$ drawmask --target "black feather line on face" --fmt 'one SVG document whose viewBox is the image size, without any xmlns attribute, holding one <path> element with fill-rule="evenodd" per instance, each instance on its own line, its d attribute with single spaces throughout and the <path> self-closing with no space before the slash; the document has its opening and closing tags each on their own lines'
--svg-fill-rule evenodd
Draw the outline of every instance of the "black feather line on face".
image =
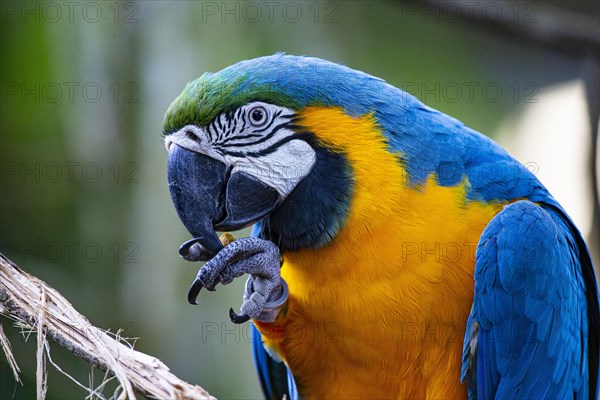
<svg viewBox="0 0 600 400">
<path fill-rule="evenodd" d="M 267 136 L 261 134 L 269 129 L 283 112 L 283 110 L 277 110 L 265 127 L 252 131 L 252 133 L 246 135 L 236 136 L 235 131 L 244 132 L 247 126 L 247 117 L 242 107 L 238 109 L 221 114 L 207 126 L 208 133 L 214 145 L 220 148 L 224 145 L 234 147 L 249 146 L 260 143 L 268 139 L 273 136 L 274 132 L 269 133 Z M 254 137 L 259 138 L 263 138 L 265 140 L 247 143 L 229 143 L 232 141 Z M 224 127 L 221 120 L 223 116 L 226 121 L 226 126 Z M 237 129 L 240 121 L 244 124 L 239 130 Z M 291 114 L 284 117 L 291 118 L 295 115 Z M 274 129 L 278 130 L 282 125 L 279 125 Z M 214 129 L 218 134 L 213 134 L 212 129 Z"/>
<path fill-rule="evenodd" d="M 212 142 L 215 140 L 216 136 L 216 132 L 213 133 L 213 125 L 212 123 L 207 125 L 207 131 L 209 135 L 210 141 Z"/>
<path fill-rule="evenodd" d="M 262 143 L 270 139 L 280 130 L 286 128 L 290 128 L 292 125 L 288 122 L 286 122 L 276 126 L 270 133 L 265 136 L 261 135 L 261 138 L 253 142 L 235 143 L 223 142 L 225 143 L 217 143 L 221 145 L 226 148 L 233 147 L 247 147 Z"/>
<path fill-rule="evenodd" d="M 229 141 L 246 139 L 249 138 L 260 137 L 264 136 L 260 134 L 247 134 L 249 135 L 236 136 L 229 139 L 226 143 L 230 142 Z M 222 143 L 217 143 L 220 144 Z"/>
</svg>

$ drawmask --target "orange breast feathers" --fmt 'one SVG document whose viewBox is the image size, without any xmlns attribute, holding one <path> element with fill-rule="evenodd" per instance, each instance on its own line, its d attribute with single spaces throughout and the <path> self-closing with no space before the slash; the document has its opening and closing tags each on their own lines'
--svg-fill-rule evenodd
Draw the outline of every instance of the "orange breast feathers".
<svg viewBox="0 0 600 400">
<path fill-rule="evenodd" d="M 460 383 L 462 347 L 466 324 L 473 298 L 473 278 L 476 245 L 485 226 L 501 208 L 502 204 L 485 204 L 466 199 L 466 183 L 453 187 L 440 187 L 433 175 L 419 188 L 410 187 L 398 154 L 391 153 L 373 116 L 351 117 L 338 108 L 309 107 L 301 113 L 300 123 L 327 145 L 345 153 L 354 172 L 355 188 L 346 225 L 329 245 L 316 250 L 304 250 L 285 253 L 281 276 L 288 282 L 290 294 L 287 306 L 274 324 L 256 323 L 268 347 L 285 361 L 293 374 L 301 394 L 307 398 L 447 398 L 466 397 L 466 387 Z"/>
</svg>

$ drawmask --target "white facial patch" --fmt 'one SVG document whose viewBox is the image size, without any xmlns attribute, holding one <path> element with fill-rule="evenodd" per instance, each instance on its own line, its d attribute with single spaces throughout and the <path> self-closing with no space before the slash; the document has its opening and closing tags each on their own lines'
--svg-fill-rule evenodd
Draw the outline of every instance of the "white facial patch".
<svg viewBox="0 0 600 400">
<path fill-rule="evenodd" d="M 304 177 L 306 177 L 311 170 L 316 160 L 316 155 L 313 149 L 304 140 L 292 140 L 277 148 L 275 152 L 269 154 L 258 158 L 250 157 L 236 161 L 232 172 L 241 171 L 246 173 L 256 178 L 277 190 L 284 199 Z"/>
<path fill-rule="evenodd" d="M 252 102 L 235 110 L 218 116 L 206 126 L 201 128 L 194 125 L 188 125 L 165 137 L 165 146 L 169 152 L 173 144 L 206 155 L 232 168 L 232 172 L 243 171 L 277 190 L 282 198 L 286 197 L 311 170 L 316 160 L 316 154 L 310 145 L 303 140 L 292 138 L 296 134 L 293 128 L 295 112 L 291 109 L 262 102 Z"/>
</svg>

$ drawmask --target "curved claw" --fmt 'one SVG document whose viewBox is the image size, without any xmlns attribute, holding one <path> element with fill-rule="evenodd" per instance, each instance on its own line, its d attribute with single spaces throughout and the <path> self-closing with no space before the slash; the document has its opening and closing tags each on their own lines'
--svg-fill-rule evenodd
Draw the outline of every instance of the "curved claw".
<svg viewBox="0 0 600 400">
<path fill-rule="evenodd" d="M 236 314 L 232 307 L 230 309 L 229 313 L 231 321 L 236 324 L 241 324 L 246 322 L 250 320 L 250 317 L 246 315 L 242 314 Z"/>
<path fill-rule="evenodd" d="M 186 260 L 191 261 L 195 261 L 194 259 L 190 257 L 190 250 L 193 245 L 201 241 L 203 239 L 199 237 L 191 239 L 185 242 L 180 246 L 178 251 L 181 257 Z"/>
<path fill-rule="evenodd" d="M 193 305 L 197 305 L 198 304 L 196 300 L 201 290 L 204 286 L 204 283 L 198 278 L 196 278 L 192 284 L 189 290 L 188 295 L 188 302 Z"/>
</svg>

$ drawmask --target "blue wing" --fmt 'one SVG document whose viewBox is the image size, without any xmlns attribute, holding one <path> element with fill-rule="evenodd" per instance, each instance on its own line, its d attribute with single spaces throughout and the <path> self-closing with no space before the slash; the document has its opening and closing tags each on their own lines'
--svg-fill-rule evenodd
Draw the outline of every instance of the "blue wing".
<svg viewBox="0 0 600 400">
<path fill-rule="evenodd" d="M 258 373 L 263 392 L 267 400 L 280 400 L 285 395 L 288 400 L 294 400 L 298 398 L 297 391 L 293 377 L 283 362 L 277 361 L 271 357 L 264 347 L 261 335 L 253 324 L 251 327 L 251 339 L 255 366 Z"/>
<path fill-rule="evenodd" d="M 589 256 L 584 244 L 560 211 L 550 207 L 545 208 L 528 201 L 519 201 L 508 206 L 491 221 L 481 236 L 476 257 L 474 302 L 465 338 L 462 379 L 468 381 L 470 398 L 488 399 L 537 398 L 567 398 L 588 399 L 597 394 L 598 360 L 598 294 Z"/>
</svg>

